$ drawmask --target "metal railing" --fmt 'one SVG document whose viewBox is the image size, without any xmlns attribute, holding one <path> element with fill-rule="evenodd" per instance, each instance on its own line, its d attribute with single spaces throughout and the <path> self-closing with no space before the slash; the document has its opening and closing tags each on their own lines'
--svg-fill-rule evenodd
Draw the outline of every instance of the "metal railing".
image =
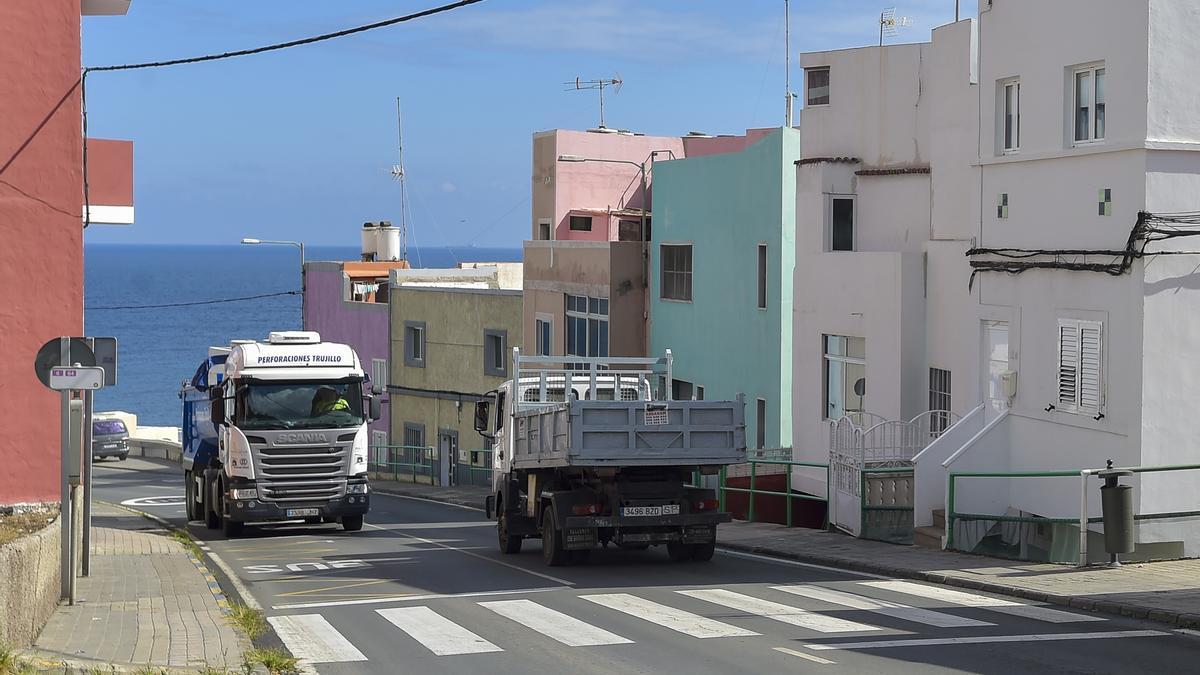
<svg viewBox="0 0 1200 675">
<path fill-rule="evenodd" d="M 986 472 L 952 472 L 948 473 L 946 522 L 947 530 L 946 548 L 952 548 L 954 543 L 955 522 L 960 521 L 987 521 L 1044 524 L 1076 524 L 1080 530 L 1078 566 L 1087 566 L 1087 525 L 1104 522 L 1102 517 L 1088 517 L 1088 477 L 1095 475 L 1104 469 L 1082 469 L 1078 470 Z M 1080 515 L 1076 517 L 1014 516 L 968 513 L 959 513 L 956 508 L 956 494 L 957 480 L 961 478 L 1058 478 L 1080 477 Z M 1135 467 L 1119 467 L 1135 474 L 1191 470 L 1200 470 L 1200 464 Z M 1200 516 L 1200 510 L 1133 515 L 1135 521 L 1190 517 Z"/>
<path fill-rule="evenodd" d="M 484 449 L 467 450 L 469 462 L 465 463 L 460 462 L 456 463 L 454 481 L 456 485 L 490 487 L 492 486 L 492 450 Z"/>
<path fill-rule="evenodd" d="M 820 468 L 826 470 L 826 486 L 830 485 L 830 467 L 829 463 L 783 460 L 749 460 L 750 470 L 748 488 L 731 487 L 727 485 L 727 467 L 722 467 L 718 474 L 719 478 L 717 490 L 720 510 L 726 511 L 727 492 L 748 494 L 747 522 L 755 522 L 755 499 L 756 495 L 784 497 L 785 502 L 785 526 L 792 527 L 792 499 L 828 502 L 828 496 L 824 497 L 792 492 L 791 485 L 792 467 Z M 787 467 L 783 474 L 785 478 L 784 491 L 766 490 L 757 489 L 755 485 L 758 474 L 757 467 L 761 464 Z M 827 509 L 823 526 L 828 526 L 828 509 Z M 694 484 L 699 484 L 698 476 L 693 475 Z"/>
<path fill-rule="evenodd" d="M 391 480 L 408 480 L 416 484 L 418 476 L 424 476 L 432 485 L 437 479 L 437 470 L 433 460 L 434 450 L 431 446 L 373 445 L 369 447 L 368 472 L 377 475 L 391 474 Z"/>
</svg>

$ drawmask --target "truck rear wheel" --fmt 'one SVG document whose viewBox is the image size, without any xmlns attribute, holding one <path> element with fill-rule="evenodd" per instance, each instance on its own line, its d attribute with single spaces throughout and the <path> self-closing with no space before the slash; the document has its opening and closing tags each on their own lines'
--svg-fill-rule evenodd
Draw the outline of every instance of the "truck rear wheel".
<svg viewBox="0 0 1200 675">
<path fill-rule="evenodd" d="M 203 505 L 205 525 L 209 529 L 219 529 L 221 526 L 221 517 L 217 510 L 218 506 L 216 497 L 217 493 L 212 487 L 209 480 L 205 479 L 202 483 L 204 491 L 205 499 Z"/>
<path fill-rule="evenodd" d="M 548 506 L 543 510 L 542 531 L 543 561 L 549 566 L 561 566 L 567 563 L 568 553 L 564 548 L 560 533 L 557 528 L 552 507 Z"/>
<path fill-rule="evenodd" d="M 186 517 L 189 522 L 197 519 L 197 515 L 195 507 L 195 497 L 194 493 L 195 487 L 191 472 L 184 473 L 185 487 L 185 509 Z"/>
<path fill-rule="evenodd" d="M 352 515 L 342 516 L 341 520 L 343 529 L 346 531 L 358 531 L 362 529 L 363 523 L 363 514 L 358 514 L 356 515 Z"/>
<path fill-rule="evenodd" d="M 703 562 L 711 561 L 715 551 L 715 542 L 712 543 L 694 544 L 690 545 L 692 554 L 691 558 L 696 561 Z"/>
<path fill-rule="evenodd" d="M 508 532 L 508 516 L 502 510 L 498 516 L 497 527 L 498 538 L 500 551 L 505 554 L 517 554 L 521 552 L 523 541 L 523 537 L 519 535 L 510 535 Z"/>
</svg>

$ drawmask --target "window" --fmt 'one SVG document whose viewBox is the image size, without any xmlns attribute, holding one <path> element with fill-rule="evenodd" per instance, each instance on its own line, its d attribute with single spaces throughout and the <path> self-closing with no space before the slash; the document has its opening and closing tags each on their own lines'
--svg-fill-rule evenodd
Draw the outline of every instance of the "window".
<svg viewBox="0 0 1200 675">
<path fill-rule="evenodd" d="M 828 335 L 824 337 L 824 410 L 825 418 L 835 420 L 845 415 L 864 411 L 865 393 L 865 338 Z"/>
<path fill-rule="evenodd" d="M 505 355 L 507 344 L 507 332 L 503 330 L 484 330 L 484 375 L 503 377 L 507 376 Z"/>
<path fill-rule="evenodd" d="M 411 448 L 425 448 L 425 432 L 424 425 L 416 423 L 406 422 L 404 425 L 404 446 Z"/>
<path fill-rule="evenodd" d="M 551 355 L 551 346 L 553 330 L 552 318 L 546 315 L 540 315 L 535 322 L 535 353 L 540 356 L 547 356 Z"/>
<path fill-rule="evenodd" d="M 371 381 L 373 385 L 377 385 L 382 389 L 386 390 L 388 383 L 388 363 L 386 359 L 375 359 L 373 358 L 371 362 Z"/>
<path fill-rule="evenodd" d="M 377 430 L 371 430 L 371 448 L 372 464 L 385 465 L 389 463 L 387 446 L 389 441 L 388 432 Z"/>
<path fill-rule="evenodd" d="M 702 385 L 696 387 L 696 400 L 705 400 L 704 397 L 705 389 Z"/>
<path fill-rule="evenodd" d="M 1094 321 L 1060 319 L 1058 323 L 1058 397 L 1057 408 L 1068 412 L 1098 414 L 1102 411 L 1103 401 L 1102 357 L 1102 324 Z"/>
<path fill-rule="evenodd" d="M 661 299 L 668 299 L 686 301 L 692 301 L 692 245 L 669 245 L 663 244 L 661 248 L 661 263 L 662 267 L 660 295 Z"/>
<path fill-rule="evenodd" d="M 929 410 L 933 412 L 930 419 L 930 435 L 936 438 L 950 426 L 949 412 L 951 408 L 951 371 L 930 367 L 929 372 Z"/>
<path fill-rule="evenodd" d="M 1010 80 L 1002 84 L 1002 135 L 1003 141 L 1002 145 L 1004 152 L 1016 152 L 1020 146 L 1020 80 Z"/>
<path fill-rule="evenodd" d="M 425 367 L 426 340 L 426 322 L 405 321 L 404 344 L 405 365 L 412 367 Z"/>
<path fill-rule="evenodd" d="M 584 357 L 609 357 L 609 300 L 605 298 L 597 298 L 585 296 L 566 295 L 566 319 L 567 337 L 566 354 Z"/>
<path fill-rule="evenodd" d="M 673 377 L 672 382 L 672 400 L 684 401 L 693 399 L 694 385 L 690 382 Z"/>
<path fill-rule="evenodd" d="M 551 239 L 551 224 L 549 220 L 541 220 L 538 225 L 538 239 L 547 241 Z"/>
<path fill-rule="evenodd" d="M 576 216 L 572 215 L 569 219 L 569 229 L 572 231 L 592 231 L 592 216 Z"/>
<path fill-rule="evenodd" d="M 830 251 L 854 251 L 854 218 L 855 200 L 854 196 L 838 196 L 832 195 L 830 199 L 829 235 Z"/>
<path fill-rule="evenodd" d="M 1078 144 L 1098 141 L 1105 139 L 1105 80 L 1106 70 L 1102 65 L 1077 69 L 1074 72 L 1074 106 L 1073 110 L 1074 130 L 1074 141 Z"/>
<path fill-rule="evenodd" d="M 757 307 L 762 310 L 767 308 L 767 244 L 760 244 L 758 247 L 758 294 Z"/>
<path fill-rule="evenodd" d="M 829 104 L 830 84 L 830 71 L 828 67 L 806 69 L 806 89 L 807 93 L 806 104 L 808 106 Z"/>
<path fill-rule="evenodd" d="M 997 219 L 1007 219 L 1009 216 L 1009 197 L 1008 193 L 1001 193 L 998 195 L 997 206 Z"/>
<path fill-rule="evenodd" d="M 1111 188 L 1101 188 L 1099 191 L 1098 215 L 1103 216 L 1112 216 L 1112 192 Z"/>
<path fill-rule="evenodd" d="M 766 400 L 759 397 L 756 401 L 756 440 L 758 449 L 764 448 L 766 444 Z"/>
</svg>

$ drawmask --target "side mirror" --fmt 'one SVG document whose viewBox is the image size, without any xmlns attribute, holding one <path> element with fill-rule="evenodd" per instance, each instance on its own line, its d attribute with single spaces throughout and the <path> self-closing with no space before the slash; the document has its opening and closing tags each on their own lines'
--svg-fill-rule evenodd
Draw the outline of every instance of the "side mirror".
<svg viewBox="0 0 1200 675">
<path fill-rule="evenodd" d="M 371 421 L 379 420 L 382 416 L 381 403 L 381 399 L 377 397 L 372 397 L 368 399 L 369 401 L 369 417 Z"/>
<path fill-rule="evenodd" d="M 214 387 L 210 389 L 210 403 L 212 423 L 217 426 L 223 425 L 226 417 L 224 392 L 222 388 L 218 387 Z"/>
<path fill-rule="evenodd" d="M 381 382 L 379 382 L 372 380 L 371 385 L 371 393 L 377 396 L 381 395 L 384 391 L 384 389 Z"/>
<path fill-rule="evenodd" d="M 474 417 L 474 430 L 485 437 L 492 436 L 488 433 L 489 425 L 489 404 L 487 400 L 476 401 Z"/>
</svg>

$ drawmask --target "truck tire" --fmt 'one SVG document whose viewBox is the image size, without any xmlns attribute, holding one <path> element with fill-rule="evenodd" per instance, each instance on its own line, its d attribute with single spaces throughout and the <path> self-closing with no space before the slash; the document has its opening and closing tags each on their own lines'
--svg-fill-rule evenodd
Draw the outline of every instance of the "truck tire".
<svg viewBox="0 0 1200 675">
<path fill-rule="evenodd" d="M 358 531 L 362 529 L 363 523 L 363 514 L 359 514 L 355 515 L 342 516 L 341 520 L 343 529 L 346 531 Z"/>
<path fill-rule="evenodd" d="M 185 487 L 185 510 L 187 521 L 190 522 L 196 519 L 197 515 L 195 507 L 194 482 L 190 471 L 184 473 Z"/>
<path fill-rule="evenodd" d="M 219 529 L 221 526 L 221 515 L 216 511 L 217 507 L 215 496 L 218 493 L 211 488 L 209 480 L 205 479 L 202 483 L 205 491 L 205 501 L 203 506 L 205 514 L 205 524 L 208 529 Z"/>
<path fill-rule="evenodd" d="M 508 516 L 502 511 L 498 514 L 497 528 L 498 538 L 500 551 L 505 554 L 517 554 L 521 552 L 523 541 L 523 537 L 519 535 L 512 535 L 508 534 Z"/>
<path fill-rule="evenodd" d="M 690 545 L 692 556 L 692 560 L 700 562 L 706 562 L 711 560 L 715 551 L 715 542 L 711 543 L 694 544 Z"/>
<path fill-rule="evenodd" d="M 543 558 L 546 565 L 554 567 L 565 565 L 568 561 L 568 552 L 564 549 L 561 534 L 558 530 L 556 525 L 552 507 L 548 506 L 543 510 L 542 527 L 542 536 Z"/>
<path fill-rule="evenodd" d="M 692 560 L 693 555 L 693 551 L 691 546 L 681 542 L 671 541 L 667 543 L 667 551 L 671 560 L 675 562 L 684 562 Z"/>
<path fill-rule="evenodd" d="M 244 523 L 239 521 L 235 521 L 227 517 L 223 517 L 223 533 L 228 538 L 235 538 L 242 535 L 244 528 Z"/>
</svg>

